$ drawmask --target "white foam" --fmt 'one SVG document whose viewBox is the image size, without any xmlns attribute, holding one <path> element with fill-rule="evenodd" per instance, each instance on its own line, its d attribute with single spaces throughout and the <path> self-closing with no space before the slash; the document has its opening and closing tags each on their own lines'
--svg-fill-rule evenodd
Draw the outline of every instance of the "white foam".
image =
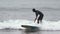
<svg viewBox="0 0 60 34">
<path fill-rule="evenodd" d="M 24 20 L 8 20 L 6 21 L 0 22 L 0 29 L 5 28 L 9 28 L 20 29 L 24 29 L 20 26 L 23 25 L 28 25 L 40 27 L 41 30 L 60 30 L 60 21 L 47 21 L 43 20 L 43 22 L 39 24 L 32 22 L 34 21 Z"/>
</svg>

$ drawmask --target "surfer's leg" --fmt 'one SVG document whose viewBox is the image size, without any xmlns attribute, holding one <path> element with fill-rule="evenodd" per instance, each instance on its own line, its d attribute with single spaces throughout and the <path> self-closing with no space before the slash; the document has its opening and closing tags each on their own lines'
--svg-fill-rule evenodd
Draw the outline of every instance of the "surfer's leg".
<svg viewBox="0 0 60 34">
<path fill-rule="evenodd" d="M 40 17 L 40 21 L 42 24 L 43 15 L 41 15 Z"/>
<path fill-rule="evenodd" d="M 37 20 L 38 25 L 39 24 L 39 20 Z"/>
<path fill-rule="evenodd" d="M 39 15 L 37 22 L 39 24 L 40 17 Z"/>
</svg>

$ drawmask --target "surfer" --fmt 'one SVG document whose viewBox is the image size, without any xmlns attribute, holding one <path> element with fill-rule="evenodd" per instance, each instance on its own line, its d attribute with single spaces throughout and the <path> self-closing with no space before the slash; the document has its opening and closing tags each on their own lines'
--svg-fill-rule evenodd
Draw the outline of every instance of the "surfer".
<svg viewBox="0 0 60 34">
<path fill-rule="evenodd" d="M 44 14 L 38 10 L 37 11 L 34 7 L 32 10 L 34 13 L 35 11 L 36 17 L 34 21 L 35 22 L 37 20 L 38 25 L 40 20 L 41 23 L 44 15 Z M 39 14 L 39 18 L 38 16 Z"/>
</svg>

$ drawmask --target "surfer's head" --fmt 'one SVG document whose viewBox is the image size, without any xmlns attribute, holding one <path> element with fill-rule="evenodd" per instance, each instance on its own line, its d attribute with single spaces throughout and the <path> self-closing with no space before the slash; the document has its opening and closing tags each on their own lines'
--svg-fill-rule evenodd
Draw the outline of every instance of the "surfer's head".
<svg viewBox="0 0 60 34">
<path fill-rule="evenodd" d="M 35 12 L 35 8 L 33 8 L 32 11 Z"/>
</svg>

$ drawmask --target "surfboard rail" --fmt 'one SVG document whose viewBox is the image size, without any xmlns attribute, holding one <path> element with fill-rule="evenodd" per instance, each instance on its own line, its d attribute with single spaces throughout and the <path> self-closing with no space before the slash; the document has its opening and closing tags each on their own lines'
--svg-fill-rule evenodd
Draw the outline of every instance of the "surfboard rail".
<svg viewBox="0 0 60 34">
<path fill-rule="evenodd" d="M 20 25 L 25 28 L 26 28 L 26 31 L 38 31 L 40 29 L 36 26 L 32 26 L 28 25 Z"/>
</svg>

